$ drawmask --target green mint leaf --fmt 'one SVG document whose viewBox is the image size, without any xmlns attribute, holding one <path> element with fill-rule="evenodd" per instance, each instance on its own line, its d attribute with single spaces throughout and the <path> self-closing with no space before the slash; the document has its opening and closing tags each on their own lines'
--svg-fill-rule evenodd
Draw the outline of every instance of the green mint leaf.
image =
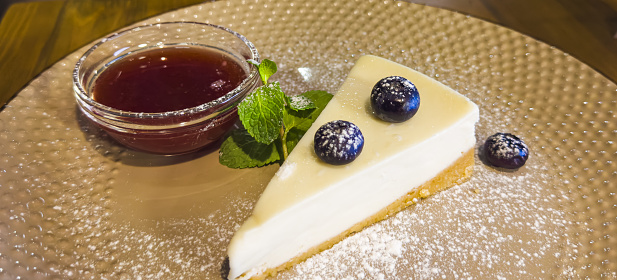
<svg viewBox="0 0 617 280">
<path fill-rule="evenodd" d="M 270 144 L 265 144 L 257 142 L 245 129 L 238 129 L 233 131 L 232 131 L 230 135 L 222 144 L 219 151 L 219 162 L 224 165 L 231 168 L 245 168 L 260 167 L 281 160 L 277 145 L 274 142 Z"/>
<path fill-rule="evenodd" d="M 260 77 L 264 85 L 267 84 L 268 78 L 270 77 L 277 72 L 277 68 L 276 63 L 270 60 L 266 59 L 264 59 L 261 63 L 256 61 L 257 60 L 250 59 L 246 61 L 256 66 L 260 75 Z"/>
<path fill-rule="evenodd" d="M 289 97 L 288 102 L 290 108 L 296 111 L 303 110 L 313 109 L 316 108 L 316 107 L 312 100 L 307 97 L 302 95 L 297 95 L 299 96 L 295 96 Z"/>
<path fill-rule="evenodd" d="M 287 107 L 285 113 L 283 120 L 285 127 L 287 149 L 289 153 L 291 152 L 297 143 L 310 127 L 326 106 L 333 96 L 333 95 L 323 91 L 310 91 L 300 95 L 312 101 L 314 108 L 310 109 L 297 111 Z"/>
<path fill-rule="evenodd" d="M 256 141 L 260 143 L 269 144 L 279 137 L 284 115 L 285 103 L 286 96 L 276 81 L 275 83 L 267 84 L 258 88 L 241 102 L 238 107 L 238 113 L 243 125 L 250 135 L 254 137 Z"/>
<path fill-rule="evenodd" d="M 248 62 L 256 66 L 257 66 L 260 77 L 264 85 L 268 83 L 268 78 L 270 77 L 277 72 L 277 68 L 276 63 L 270 60 L 266 59 L 265 59 L 260 63 L 254 60 L 248 60 Z"/>
<path fill-rule="evenodd" d="M 265 59 L 260 63 L 259 68 L 259 72 L 261 77 L 264 84 L 267 84 L 268 78 L 270 77 L 277 72 L 277 67 L 276 63 L 270 60 L 266 59 Z"/>
</svg>

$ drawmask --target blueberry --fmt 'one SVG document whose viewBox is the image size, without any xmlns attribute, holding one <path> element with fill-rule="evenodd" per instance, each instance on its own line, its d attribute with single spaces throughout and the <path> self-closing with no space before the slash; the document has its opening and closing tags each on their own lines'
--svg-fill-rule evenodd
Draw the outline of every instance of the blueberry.
<svg viewBox="0 0 617 280">
<path fill-rule="evenodd" d="M 509 133 L 497 133 L 489 137 L 488 137 L 483 146 L 484 150 L 483 150 L 485 159 L 491 164 L 495 166 L 510 169 L 515 169 L 524 165 L 529 155 L 529 150 L 525 143 L 518 137 Z"/>
<path fill-rule="evenodd" d="M 420 98 L 419 93 L 414 84 L 405 78 L 398 76 L 391 76 L 382 79 L 373 87 L 370 98 L 373 113 L 379 118 L 385 121 L 392 122 L 403 122 L 414 116 L 418 110 L 420 105 Z"/>
<path fill-rule="evenodd" d="M 349 163 L 356 159 L 362 151 L 364 143 L 364 138 L 359 128 L 354 124 L 350 122 L 341 120 L 337 120 L 326 123 L 319 128 L 315 134 L 314 139 L 314 148 L 315 152 L 320 159 L 327 163 L 335 165 L 341 165 Z"/>
</svg>

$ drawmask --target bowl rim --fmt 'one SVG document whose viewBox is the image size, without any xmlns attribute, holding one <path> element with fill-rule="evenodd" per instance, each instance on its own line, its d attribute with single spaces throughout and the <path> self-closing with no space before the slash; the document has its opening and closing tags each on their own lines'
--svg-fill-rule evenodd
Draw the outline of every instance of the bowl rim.
<svg viewBox="0 0 617 280">
<path fill-rule="evenodd" d="M 85 60 L 99 47 L 109 41 L 120 37 L 126 34 L 139 31 L 143 29 L 158 28 L 162 26 L 179 25 L 198 25 L 210 27 L 225 31 L 235 36 L 243 42 L 249 49 L 253 57 L 249 59 L 260 62 L 259 54 L 254 44 L 243 35 L 229 28 L 223 26 L 207 23 L 188 21 L 172 21 L 141 25 L 128 28 L 112 34 L 100 40 L 86 51 L 79 59 L 76 63 L 73 72 L 73 86 L 74 92 L 80 104 L 85 103 L 90 106 L 103 110 L 107 113 L 119 118 L 158 119 L 173 116 L 190 115 L 203 112 L 232 100 L 259 77 L 258 69 L 252 63 L 248 63 L 251 70 L 248 76 L 235 88 L 224 95 L 212 101 L 196 106 L 178 110 L 161 112 L 136 112 L 117 109 L 103 104 L 96 101 L 88 95 L 82 84 L 84 81 L 80 76 L 80 71 Z"/>
</svg>

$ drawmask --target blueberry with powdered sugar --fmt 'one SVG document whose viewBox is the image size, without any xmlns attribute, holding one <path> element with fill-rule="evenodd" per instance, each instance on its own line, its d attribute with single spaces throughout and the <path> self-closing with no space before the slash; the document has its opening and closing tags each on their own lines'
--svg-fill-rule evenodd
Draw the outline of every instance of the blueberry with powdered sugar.
<svg viewBox="0 0 617 280">
<path fill-rule="evenodd" d="M 529 155 L 529 151 L 527 146 L 521 139 L 514 135 L 509 133 L 497 133 L 487 138 L 485 142 L 483 151 L 485 159 L 493 166 L 510 169 L 516 169 L 524 165 Z"/>
<path fill-rule="evenodd" d="M 414 84 L 404 77 L 396 76 L 391 76 L 382 79 L 376 83 L 372 90 L 370 98 L 371 106 L 374 114 L 379 118 L 385 121 L 392 122 L 403 122 L 409 119 L 415 115 L 419 109 L 420 101 L 419 93 Z"/>
<path fill-rule="evenodd" d="M 336 165 L 341 165 L 349 163 L 355 160 L 362 151 L 364 143 L 364 138 L 359 128 L 354 124 L 350 122 L 342 120 L 337 120 L 326 123 L 319 128 L 315 134 L 314 139 L 314 149 L 317 156 L 326 163 Z"/>
</svg>

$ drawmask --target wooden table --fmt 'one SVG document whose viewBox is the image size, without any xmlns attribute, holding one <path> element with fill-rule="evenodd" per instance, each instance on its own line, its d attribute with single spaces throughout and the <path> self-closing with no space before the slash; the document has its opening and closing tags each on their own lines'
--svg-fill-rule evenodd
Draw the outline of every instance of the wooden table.
<svg viewBox="0 0 617 280">
<path fill-rule="evenodd" d="M 178 8 L 202 2 L 202 0 L 135 0 L 131 1 L 117 0 L 56 0 L 13 3 L 9 5 L 0 23 L 0 107 L 39 73 L 61 58 L 90 42 L 124 26 L 146 18 Z M 617 0 L 459 0 L 411 0 L 411 2 L 449 9 L 480 18 L 508 27 L 554 46 L 570 54 L 599 71 L 613 81 L 617 81 L 617 42 L 615 38 L 617 30 Z"/>
</svg>

